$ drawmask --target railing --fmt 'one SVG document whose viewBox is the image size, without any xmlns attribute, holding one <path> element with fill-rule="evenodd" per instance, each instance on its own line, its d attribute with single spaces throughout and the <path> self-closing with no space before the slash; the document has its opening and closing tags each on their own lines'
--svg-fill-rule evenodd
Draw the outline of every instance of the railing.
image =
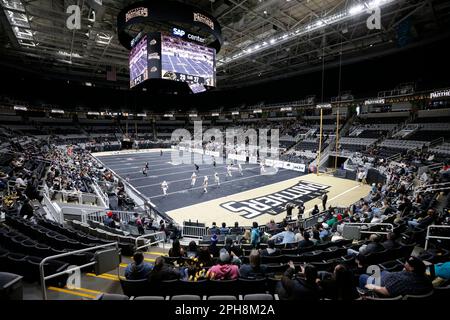
<svg viewBox="0 0 450 320">
<path fill-rule="evenodd" d="M 135 242 L 136 251 L 141 249 L 146 248 L 158 243 L 163 243 L 163 247 L 164 247 L 165 239 L 166 235 L 164 231 L 160 231 L 162 232 L 157 232 L 143 235 L 138 237 L 136 237 Z M 150 238 L 154 236 L 156 241 L 155 241 L 139 246 L 139 241 L 143 239 Z M 161 235 L 161 238 L 158 237 L 158 235 Z"/>
<path fill-rule="evenodd" d="M 63 215 L 62 211 L 57 209 L 52 202 L 49 197 L 45 192 L 43 195 L 43 203 L 47 209 L 49 213 L 54 219 L 55 221 L 59 223 L 63 223 L 64 221 Z"/>
<path fill-rule="evenodd" d="M 428 248 L 429 240 L 432 239 L 450 240 L 450 237 L 442 236 L 432 236 L 430 235 L 430 231 L 432 228 L 439 229 L 449 229 L 450 227 L 450 226 L 442 225 L 429 225 L 427 229 L 426 240 L 424 249 L 427 250 Z"/>
<path fill-rule="evenodd" d="M 41 261 L 39 266 L 41 283 L 41 287 L 43 300 L 47 300 L 47 294 L 45 281 L 73 271 L 79 270 L 82 268 L 95 265 L 97 261 L 93 261 L 80 266 L 77 266 L 73 268 L 63 271 L 47 276 L 45 276 L 44 264 L 48 261 L 68 256 L 75 254 L 82 253 L 94 250 L 115 246 L 117 251 L 119 249 L 118 242 L 110 243 L 89 248 L 73 251 L 51 256 L 45 258 Z"/>
<path fill-rule="evenodd" d="M 346 223 L 348 222 L 342 224 L 345 228 L 345 225 L 355 226 L 359 226 L 361 227 L 365 226 L 369 228 L 373 226 L 381 226 L 390 227 L 388 231 L 369 230 L 365 230 L 361 228 L 360 229 L 360 233 L 363 234 L 387 234 L 393 231 L 395 229 L 394 228 L 393 224 L 387 223 Z M 388 230 L 388 228 L 385 229 Z"/>
<path fill-rule="evenodd" d="M 105 210 L 98 211 L 86 213 L 82 215 L 82 222 L 87 222 L 88 220 L 93 221 L 101 222 L 102 224 L 107 215 L 107 212 L 112 212 L 112 213 L 117 215 L 121 222 L 123 222 L 128 223 L 135 213 L 136 212 L 124 211 L 119 211 L 109 210 L 105 209 Z"/>
<path fill-rule="evenodd" d="M 182 231 L 182 236 L 185 237 L 200 238 L 200 239 L 204 237 L 202 236 L 208 235 L 208 229 L 205 225 L 205 227 L 193 226 L 187 226 L 183 224 Z"/>
</svg>

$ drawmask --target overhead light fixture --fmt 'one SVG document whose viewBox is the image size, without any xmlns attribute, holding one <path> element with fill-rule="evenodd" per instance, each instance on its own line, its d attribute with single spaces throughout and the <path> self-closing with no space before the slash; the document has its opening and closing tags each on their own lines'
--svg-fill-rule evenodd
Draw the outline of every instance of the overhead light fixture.
<svg viewBox="0 0 450 320">
<path fill-rule="evenodd" d="M 348 12 L 349 12 L 349 14 L 353 16 L 354 15 L 361 13 L 364 9 L 364 6 L 361 4 L 357 4 L 359 5 L 356 5 L 350 8 Z"/>
<path fill-rule="evenodd" d="M 217 67 L 220 67 L 226 64 L 234 61 L 238 59 L 268 48 L 276 44 L 278 45 L 291 40 L 296 37 L 302 36 L 310 32 L 344 21 L 364 12 L 365 12 L 365 8 L 378 7 L 395 1 L 393 0 L 372 0 L 371 2 L 362 4 L 360 3 L 354 5 L 349 8 L 327 16 L 318 19 L 286 33 L 276 36 L 271 36 L 271 40 L 263 40 L 259 43 L 247 44 L 246 48 L 237 53 L 232 53 L 229 57 L 224 57 L 217 61 Z M 267 45 L 268 42 L 271 45 Z"/>
</svg>

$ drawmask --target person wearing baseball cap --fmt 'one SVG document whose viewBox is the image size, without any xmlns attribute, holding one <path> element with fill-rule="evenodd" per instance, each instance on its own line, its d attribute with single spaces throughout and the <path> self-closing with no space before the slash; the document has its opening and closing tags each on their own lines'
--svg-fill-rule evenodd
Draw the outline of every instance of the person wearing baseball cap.
<svg viewBox="0 0 450 320">
<path fill-rule="evenodd" d="M 389 272 L 381 274 L 381 286 L 370 284 L 365 285 L 366 288 L 373 291 L 381 296 L 392 297 L 407 295 L 421 295 L 429 293 L 434 289 L 430 278 L 425 273 L 426 267 L 423 261 L 416 257 L 411 256 L 406 260 L 403 271 L 397 272 Z"/>
</svg>

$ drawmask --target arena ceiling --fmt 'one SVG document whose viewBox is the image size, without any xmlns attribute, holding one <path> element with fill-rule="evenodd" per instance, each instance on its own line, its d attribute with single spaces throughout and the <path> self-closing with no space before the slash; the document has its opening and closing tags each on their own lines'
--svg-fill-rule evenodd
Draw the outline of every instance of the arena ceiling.
<svg viewBox="0 0 450 320">
<path fill-rule="evenodd" d="M 185 1 L 179 0 L 199 7 L 213 14 L 221 23 L 224 44 L 217 58 L 217 75 L 219 88 L 239 86 L 320 70 L 324 65 L 330 66 L 378 56 L 435 40 L 449 32 L 450 1 L 434 0 L 419 1 L 413 0 L 198 0 Z M 108 83 L 115 86 L 128 87 L 128 51 L 121 46 L 117 39 L 116 18 L 119 10 L 134 1 L 108 0 L 0 0 L 3 8 L 0 12 L 0 63 L 39 74 L 70 80 L 82 79 L 95 84 Z M 67 17 L 66 8 L 77 3 L 81 8 L 81 30 L 69 30 L 66 26 Z M 381 30 L 369 30 L 365 24 L 370 15 L 365 8 L 375 4 L 381 5 Z M 111 66 L 117 69 L 117 82 L 106 81 L 106 72 Z M 92 8 L 97 13 L 93 22 Z"/>
</svg>

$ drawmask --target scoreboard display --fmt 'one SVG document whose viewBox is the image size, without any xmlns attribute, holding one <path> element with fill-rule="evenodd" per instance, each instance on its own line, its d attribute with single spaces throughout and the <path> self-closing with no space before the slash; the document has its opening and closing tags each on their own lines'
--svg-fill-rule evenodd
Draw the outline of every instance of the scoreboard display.
<svg viewBox="0 0 450 320">
<path fill-rule="evenodd" d="M 147 35 L 144 35 L 141 39 L 137 41 L 136 45 L 134 46 L 130 52 L 129 58 L 130 76 L 130 88 L 131 88 L 139 84 L 148 79 L 148 64 L 147 41 Z"/>
<path fill-rule="evenodd" d="M 215 76 L 215 49 L 204 46 L 191 42 L 186 41 L 180 38 L 162 35 L 161 49 L 162 67 L 162 78 L 167 79 L 186 82 L 189 84 L 197 84 L 214 87 L 216 85 Z"/>
<path fill-rule="evenodd" d="M 215 49 L 176 37 L 169 36 L 158 32 L 154 33 L 148 33 L 144 35 L 138 40 L 134 39 L 129 58 L 130 72 L 130 88 L 131 88 L 149 79 L 162 79 L 187 83 L 194 93 L 205 91 L 200 88 L 212 87 L 216 87 L 216 67 L 215 63 L 216 53 Z"/>
</svg>

